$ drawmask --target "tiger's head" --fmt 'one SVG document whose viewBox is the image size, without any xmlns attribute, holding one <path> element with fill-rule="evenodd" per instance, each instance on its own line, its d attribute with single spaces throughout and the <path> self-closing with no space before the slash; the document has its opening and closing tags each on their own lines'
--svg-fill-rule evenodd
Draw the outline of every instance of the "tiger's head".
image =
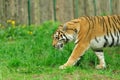
<svg viewBox="0 0 120 80">
<path fill-rule="evenodd" d="M 75 20 L 68 22 L 63 25 L 60 25 L 56 31 L 53 35 L 53 40 L 52 44 L 55 48 L 60 49 L 62 49 L 65 44 L 72 41 L 76 40 L 77 36 L 78 31 L 79 33 L 80 24 L 78 19 L 76 20 Z"/>
</svg>

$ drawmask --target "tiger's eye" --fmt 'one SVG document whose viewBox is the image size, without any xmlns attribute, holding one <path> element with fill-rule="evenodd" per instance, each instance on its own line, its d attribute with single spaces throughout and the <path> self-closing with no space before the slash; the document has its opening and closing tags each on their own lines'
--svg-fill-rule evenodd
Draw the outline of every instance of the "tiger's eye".
<svg viewBox="0 0 120 80">
<path fill-rule="evenodd" d="M 57 37 L 55 37 L 55 39 L 60 39 Z"/>
<path fill-rule="evenodd" d="M 62 37 L 62 35 L 59 36 Z"/>
</svg>

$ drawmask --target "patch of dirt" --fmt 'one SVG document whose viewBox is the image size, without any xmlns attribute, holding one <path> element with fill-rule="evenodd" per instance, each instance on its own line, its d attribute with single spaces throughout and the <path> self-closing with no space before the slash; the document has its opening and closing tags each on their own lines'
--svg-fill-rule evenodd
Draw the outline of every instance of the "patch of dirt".
<svg viewBox="0 0 120 80">
<path fill-rule="evenodd" d="M 104 75 L 99 75 L 95 74 L 97 75 L 93 75 L 94 80 L 115 80 L 111 77 L 108 77 Z"/>
<path fill-rule="evenodd" d="M 120 70 L 113 70 L 112 73 L 115 74 L 120 74 Z"/>
<path fill-rule="evenodd" d="M 75 70 L 71 72 L 65 73 L 67 72 L 63 72 L 58 70 L 58 71 L 53 72 L 55 71 L 48 73 L 50 72 L 41 74 L 33 75 L 33 79 L 38 80 L 54 80 L 52 79 L 57 80 L 118 80 L 112 77 L 114 76 L 109 76 L 102 74 L 100 74 L 92 72 L 83 71 L 79 70 Z M 116 71 L 115 71 L 116 74 L 120 72 Z"/>
</svg>

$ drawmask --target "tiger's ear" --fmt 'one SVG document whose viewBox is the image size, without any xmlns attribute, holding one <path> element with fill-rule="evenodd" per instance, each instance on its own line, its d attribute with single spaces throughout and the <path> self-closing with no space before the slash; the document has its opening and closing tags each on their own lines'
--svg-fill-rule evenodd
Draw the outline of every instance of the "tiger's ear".
<svg viewBox="0 0 120 80">
<path fill-rule="evenodd" d="M 58 30 L 63 30 L 63 25 L 61 25 L 63 24 L 59 25 Z"/>
</svg>

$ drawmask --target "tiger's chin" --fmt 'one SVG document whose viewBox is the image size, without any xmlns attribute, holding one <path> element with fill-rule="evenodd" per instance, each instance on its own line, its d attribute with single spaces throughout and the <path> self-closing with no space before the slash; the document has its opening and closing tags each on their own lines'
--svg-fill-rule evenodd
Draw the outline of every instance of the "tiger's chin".
<svg viewBox="0 0 120 80">
<path fill-rule="evenodd" d="M 64 49 L 61 47 L 59 48 L 55 48 L 61 51 Z"/>
<path fill-rule="evenodd" d="M 57 49 L 61 51 L 63 50 L 63 47 L 58 47 L 55 49 Z"/>
<path fill-rule="evenodd" d="M 55 48 L 61 50 L 63 50 L 64 45 L 62 44 L 58 45 L 56 45 Z"/>
</svg>

